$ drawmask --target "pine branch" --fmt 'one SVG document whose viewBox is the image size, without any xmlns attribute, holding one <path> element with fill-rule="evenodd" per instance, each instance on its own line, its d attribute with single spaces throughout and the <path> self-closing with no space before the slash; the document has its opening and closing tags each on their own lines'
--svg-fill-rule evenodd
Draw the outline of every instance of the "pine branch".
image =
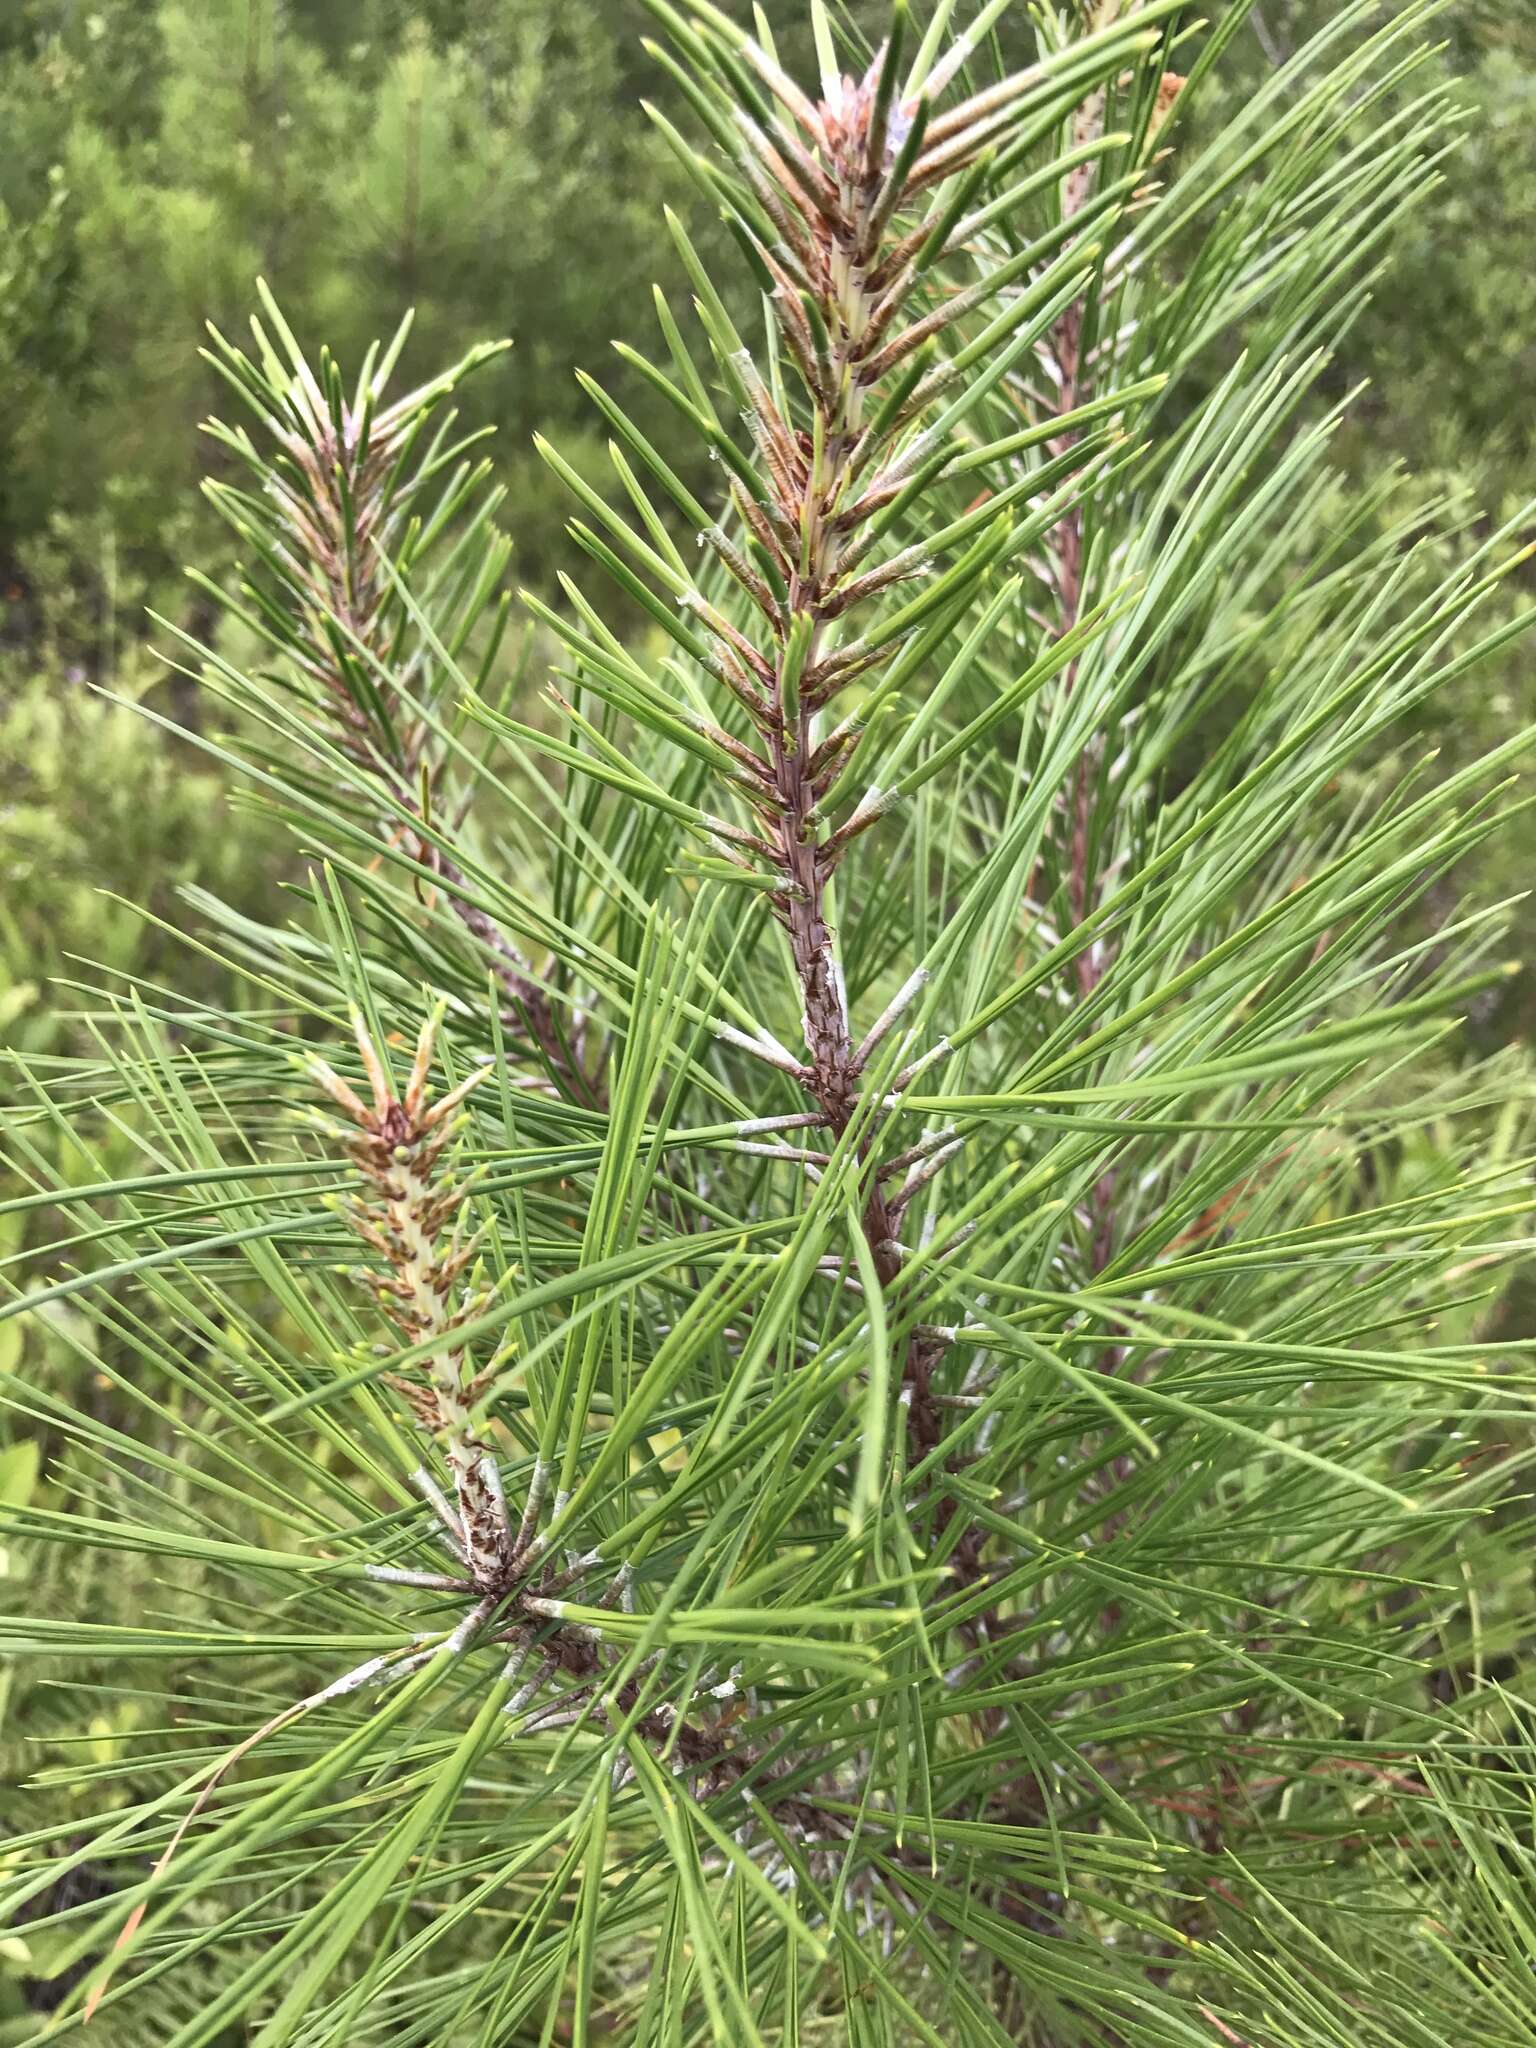
<svg viewBox="0 0 1536 2048">
<path fill-rule="evenodd" d="M 791 84 L 770 54 L 712 17 L 679 41 L 695 65 L 742 57 L 769 89 L 769 106 L 713 123 L 746 181 L 740 220 L 776 285 L 768 303 L 782 359 L 797 367 L 808 415 L 800 417 L 713 315 L 710 340 L 742 402 L 758 474 L 731 487 L 759 571 L 718 526 L 704 535 L 751 608 L 750 638 L 692 589 L 681 596 L 714 647 L 707 663 L 718 675 L 751 674 L 752 689 L 736 693 L 758 735 L 743 794 L 756 819 L 751 835 L 720 827 L 729 860 L 747 850 L 781 879 L 767 900 L 785 930 L 797 980 L 806 1061 L 796 1074 L 835 1140 L 857 1122 L 864 1183 L 860 1224 L 875 1281 L 899 1315 L 903 1292 L 902 1218 L 911 1202 L 964 1148 L 958 1140 L 890 1187 L 878 1157 L 882 1118 L 863 1118 L 862 1081 L 869 1059 L 921 982 L 916 976 L 856 1048 L 828 904 L 836 868 L 902 791 L 871 788 L 848 816 L 828 829 L 829 799 L 857 748 L 821 731 L 822 716 L 855 678 L 879 694 L 920 622 L 975 591 L 1013 549 L 1011 505 L 1021 488 L 869 566 L 897 506 L 920 528 L 926 501 L 962 448 L 925 422 L 970 359 L 1001 335 L 1050 336 L 1063 363 L 1061 416 L 1091 398 L 1079 364 L 1086 284 L 1097 250 L 1071 231 L 1088 204 L 1107 88 L 1098 82 L 1074 119 L 1074 163 L 1063 192 L 1062 229 L 999 263 L 982 258 L 982 276 L 962 290 L 929 290 L 952 246 L 976 248 L 970 219 L 998 143 L 1051 74 L 1046 62 L 936 117 L 932 101 L 959 55 L 908 94 L 898 87 L 904 15 L 859 80 L 826 74 L 819 100 Z M 913 1465 L 938 1451 L 950 1429 L 939 1380 L 948 1344 L 919 1322 L 901 1340 L 897 1377 Z M 1080 497 L 1070 490 L 1058 531 L 1061 634 L 1069 649 L 1082 622 Z M 935 1539 L 949 1541 L 951 1570 L 968 1587 L 983 1582 L 985 1533 L 966 1523 L 953 1494 L 936 1508 Z M 1089 770 L 1086 757 L 1077 770 L 1078 920 L 1086 913 Z M 979 340 L 937 360 L 934 350 L 972 315 L 1001 303 Z M 916 228 L 905 225 L 920 194 L 940 178 L 959 183 Z M 1052 447 L 1068 475 L 1080 436 L 1069 424 Z M 893 1103 L 944 1049 L 936 1047 L 896 1079 Z M 916 585 L 893 619 L 881 598 Z M 984 1615 L 964 1630 L 973 1644 L 988 1627 Z M 973 543 L 947 572 L 943 553 Z"/>
<path fill-rule="evenodd" d="M 496 1451 L 475 1425 L 473 1411 L 484 1390 L 459 1333 L 488 1307 L 490 1295 L 476 1284 L 475 1264 L 484 1236 L 467 1231 L 465 1209 L 478 1177 L 452 1172 L 450 1150 L 464 1122 L 460 1107 L 491 1075 L 484 1066 L 434 1100 L 430 1080 L 444 1005 L 422 1024 L 405 1088 L 397 1095 L 384 1048 L 374 1046 L 361 1013 L 353 1013 L 354 1035 L 369 1093 L 364 1099 L 325 1060 L 308 1059 L 308 1072 L 352 1128 L 319 1124 L 329 1135 L 347 1135 L 347 1155 L 369 1193 L 337 1208 L 380 1265 L 358 1274 L 407 1348 L 422 1354 L 422 1380 L 387 1375 L 425 1436 L 445 1455 L 453 1496 L 447 1500 L 425 1465 L 414 1475 L 418 1489 L 435 1510 L 462 1576 L 369 1565 L 371 1581 L 457 1595 L 465 1610 L 452 1640 L 461 1650 L 483 1641 L 509 1646 L 504 1682 L 522 1680 L 505 1709 L 529 1727 L 552 1727 L 575 1706 L 577 1722 L 599 1710 L 669 1756 L 711 1793 L 744 1794 L 803 1835 L 842 1827 L 788 1782 L 789 1774 L 764 1767 L 762 1752 L 732 1740 L 723 1716 L 738 1690 L 734 1679 L 697 1684 L 693 1700 L 711 1709 L 712 1721 L 646 1703 L 648 1685 L 618 1672 L 620 1658 L 589 1629 L 563 1619 L 570 1597 L 604 1568 L 602 1553 L 573 1554 L 560 1570 L 540 1526 L 547 1497 L 537 1465 L 522 1514 L 514 1523 Z M 375 1659 L 291 1708 L 251 1739 L 252 1745 L 293 1717 L 365 1683 L 379 1684 L 407 1675 L 416 1659 L 392 1665 Z M 595 1597 L 598 1608 L 631 1604 L 631 1568 L 624 1564 Z M 539 1709 L 548 1685 L 561 1677 L 573 1681 Z"/>
<path fill-rule="evenodd" d="M 1401 103 L 1419 12 L 1347 0 L 1312 48 L 1166 152 L 1177 49 L 1193 94 L 1241 30 L 1241 0 L 1198 27 L 1175 0 L 1107 0 L 1006 25 L 999 0 L 890 43 L 851 79 L 828 10 L 813 0 L 814 91 L 713 4 L 653 4 L 710 155 L 658 123 L 768 294 L 760 333 L 673 217 L 697 325 L 657 301 L 665 364 L 627 356 L 700 466 L 586 379 L 613 439 L 614 491 L 540 445 L 580 508 L 571 536 L 645 622 L 625 641 L 571 578 L 534 615 L 562 648 L 561 734 L 509 715 L 491 681 L 503 556 L 431 387 L 388 409 L 372 359 L 348 401 L 326 358 L 220 355 L 280 448 L 226 438 L 260 489 L 226 496 L 255 564 L 236 606 L 278 673 L 206 657 L 256 787 L 327 861 L 308 915 L 277 925 L 192 897 L 228 1006 L 77 983 L 90 1041 L 17 1067 L 0 1223 L 53 1235 L 0 1306 L 0 1391 L 25 1442 L 0 1456 L 0 1527 L 19 1594 L 0 1617 L 9 1720 L 38 1758 L 0 1876 L 0 1909 L 50 1971 L 48 2039 L 78 2018 L 171 2048 L 333 2041 L 895 2042 L 1513 2044 L 1531 2001 L 1521 1926 L 1536 1748 L 1501 1673 L 1523 1625 L 1501 1596 L 1523 1568 L 1523 1428 L 1536 1378 L 1497 1293 L 1532 1231 L 1528 1074 L 1454 1049 L 1454 1021 L 1501 982 L 1498 911 L 1443 912 L 1444 879 L 1509 816 L 1513 739 L 1489 763 L 1398 771 L 1382 751 L 1520 629 L 1497 598 L 1526 541 L 1331 479 L 1326 351 L 1439 148 L 1438 112 Z M 605 1028 L 590 1063 L 574 1011 L 568 1064 L 466 965 L 456 926 L 533 983 L 497 938 L 536 931 Z M 528 821 L 515 878 L 481 853 L 507 813 Z M 993 30 L 1024 28 L 1040 58 L 995 79 Z M 289 1108 L 320 1086 L 326 1142 L 293 1144 Z M 405 882 L 442 910 L 401 916 Z"/>
<path fill-rule="evenodd" d="M 265 308 L 287 356 L 286 365 L 257 322 L 258 364 L 212 329 L 207 358 L 255 412 L 277 452 L 266 456 L 245 434 L 211 422 L 207 430 L 257 477 L 260 496 L 210 482 L 210 499 L 265 566 L 272 589 L 246 579 L 247 618 L 310 682 L 363 792 L 378 789 L 389 802 L 377 825 L 385 839 L 404 837 L 407 856 L 442 881 L 447 906 L 490 956 L 513 1030 L 526 1033 L 573 1100 L 594 1105 L 600 1098 L 565 1038 L 550 998 L 518 949 L 483 906 L 470 900 L 464 872 L 450 848 L 441 783 L 448 765 L 430 714 L 406 693 L 405 680 L 426 681 L 424 650 L 407 653 L 412 621 L 399 587 L 471 504 L 489 469 L 462 461 L 479 436 L 450 440 L 455 416 L 448 410 L 429 441 L 428 428 L 465 377 L 501 353 L 506 344 L 482 346 L 446 375 L 386 406 L 382 403 L 387 370 L 405 340 L 406 322 L 380 369 L 370 363 L 350 400 L 328 351 L 312 370 L 268 293 Z M 451 574 L 496 505 L 499 493 L 483 498 L 447 565 L 449 601 L 458 615 L 443 621 L 445 637 L 461 647 L 498 585 L 507 550 L 497 537 Z"/>
</svg>

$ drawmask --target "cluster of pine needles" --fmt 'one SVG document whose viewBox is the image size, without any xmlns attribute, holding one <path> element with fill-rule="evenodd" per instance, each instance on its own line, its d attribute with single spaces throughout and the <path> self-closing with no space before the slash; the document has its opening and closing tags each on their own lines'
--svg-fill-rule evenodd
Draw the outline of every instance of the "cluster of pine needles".
<svg viewBox="0 0 1536 2048">
<path fill-rule="evenodd" d="M 1358 0 L 1240 102 L 1222 89 L 1248 0 L 1197 15 L 1180 0 L 892 9 L 875 42 L 813 0 L 805 26 L 650 0 L 663 93 L 652 116 L 698 204 L 668 219 L 690 303 L 657 294 L 655 357 L 624 351 L 669 428 L 645 427 L 586 375 L 612 464 L 601 480 L 541 441 L 590 576 L 515 600 L 491 464 L 454 402 L 499 344 L 392 398 L 408 327 L 351 374 L 300 346 L 265 287 L 249 350 L 213 331 L 205 354 L 239 406 L 208 486 L 240 552 L 212 646 L 161 623 L 233 796 L 291 828 L 290 915 L 264 925 L 189 890 L 188 939 L 229 976 L 218 1012 L 151 985 L 80 984 L 79 1049 L 14 1067 L 3 1213 L 25 1231 L 0 1319 L 26 1318 L 0 1387 L 26 1456 L 0 1462 L 19 1598 L 0 1626 L 25 1766 L 0 1885 L 29 2013 L 0 2038 L 168 2048 L 597 2048 L 1007 2048 L 1517 2048 L 1536 2039 L 1536 1752 L 1518 1664 L 1528 1639 L 1532 1364 L 1503 1307 L 1533 1210 L 1522 1064 L 1469 1051 L 1463 1024 L 1504 982 L 1500 906 L 1447 907 L 1459 861 L 1512 814 L 1506 747 L 1450 774 L 1410 757 L 1415 718 L 1523 627 L 1506 594 L 1523 536 L 1387 483 L 1341 523 L 1329 457 L 1350 327 L 1457 122 L 1414 78 L 1435 5 Z"/>
</svg>

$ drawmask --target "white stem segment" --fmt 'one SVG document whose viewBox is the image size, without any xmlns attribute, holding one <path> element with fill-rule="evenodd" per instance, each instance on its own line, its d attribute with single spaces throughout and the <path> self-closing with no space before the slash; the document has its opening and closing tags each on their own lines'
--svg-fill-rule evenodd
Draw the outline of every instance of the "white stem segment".
<svg viewBox="0 0 1536 2048">
<path fill-rule="evenodd" d="M 902 986 L 872 1027 L 853 1055 L 853 1064 L 856 1070 L 862 1069 L 873 1052 L 931 979 L 926 967 L 918 967 Z"/>
</svg>

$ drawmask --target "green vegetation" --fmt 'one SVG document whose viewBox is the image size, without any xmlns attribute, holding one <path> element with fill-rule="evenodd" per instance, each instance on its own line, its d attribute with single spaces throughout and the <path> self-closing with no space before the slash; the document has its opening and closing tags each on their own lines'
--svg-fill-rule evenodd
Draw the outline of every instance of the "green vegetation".
<svg viewBox="0 0 1536 2048">
<path fill-rule="evenodd" d="M 217 524 L 197 508 L 198 422 L 216 401 L 217 382 L 191 359 L 205 321 L 242 329 L 255 275 L 269 276 L 303 331 L 322 333 L 347 360 L 414 305 L 419 360 L 441 359 L 476 335 L 501 333 L 516 306 L 519 349 L 475 395 L 476 423 L 497 423 L 525 570 L 541 574 L 557 529 L 528 446 L 532 430 L 590 424 L 571 372 L 648 318 L 652 221 L 679 181 L 633 105 L 650 73 L 637 39 L 644 12 L 622 0 L 576 10 L 552 0 L 448 4 L 414 19 L 391 5 L 285 7 L 276 0 L 188 0 L 188 4 L 65 6 L 57 0 L 19 0 L 0 24 L 0 224 L 24 224 L 18 284 L 0 321 L 0 354 L 10 399 L 0 437 L 0 551 L 28 593 L 12 633 L 50 639 L 96 663 L 107 604 L 121 632 L 137 635 L 143 603 L 181 608 L 180 565 L 189 558 L 209 566 Z"/>
<path fill-rule="evenodd" d="M 0 338 L 4 569 L 0 1218 L 0 2042 L 171 2048 L 615 2047 L 1522 2048 L 1536 2037 L 1536 1730 L 1531 1721 L 1531 1076 L 1517 1037 L 1526 736 L 1532 407 L 1520 376 L 1531 30 L 1496 5 L 1456 10 L 1324 0 L 863 7 L 788 23 L 654 0 L 22 5 L 0 27 Z"/>
</svg>

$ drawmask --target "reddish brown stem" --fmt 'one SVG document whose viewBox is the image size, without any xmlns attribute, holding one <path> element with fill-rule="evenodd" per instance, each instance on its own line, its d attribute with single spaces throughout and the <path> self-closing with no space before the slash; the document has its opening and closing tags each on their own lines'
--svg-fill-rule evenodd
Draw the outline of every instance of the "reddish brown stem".
<svg viewBox="0 0 1536 2048">
<path fill-rule="evenodd" d="M 295 441 L 289 452 L 306 471 L 311 508 L 291 514 L 296 527 L 302 519 L 307 553 L 318 571 L 312 586 L 319 611 L 339 624 L 345 644 L 374 656 L 386 700 L 393 696 L 386 681 L 388 652 L 381 625 L 389 600 L 389 585 L 375 542 L 377 496 L 387 481 L 385 456 L 377 451 L 352 469 L 346 503 L 333 482 L 339 467 L 355 463 L 348 433 L 327 428 L 313 446 Z M 534 980 L 517 948 L 490 915 L 467 899 L 464 871 L 447 852 L 416 831 L 413 855 L 443 881 L 446 902 L 465 929 L 491 953 L 493 970 L 508 1004 L 507 1023 L 529 1038 L 573 1101 L 601 1108 L 602 1094 L 571 1054 L 550 998 Z M 330 671 L 317 673 L 340 724 L 344 749 L 405 813 L 420 819 L 423 799 L 413 784 L 423 765 L 430 728 L 421 720 L 399 735 L 398 762 L 381 752 L 365 718 L 354 703 L 338 661 Z"/>
</svg>

